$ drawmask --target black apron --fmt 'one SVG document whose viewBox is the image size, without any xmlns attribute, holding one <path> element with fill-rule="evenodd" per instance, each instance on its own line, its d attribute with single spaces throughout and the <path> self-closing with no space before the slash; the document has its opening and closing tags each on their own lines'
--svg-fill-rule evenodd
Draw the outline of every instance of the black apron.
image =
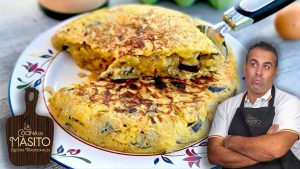
<svg viewBox="0 0 300 169">
<path fill-rule="evenodd" d="M 229 128 L 228 135 L 234 135 L 250 137 L 265 135 L 270 127 L 272 126 L 274 115 L 275 117 L 275 107 L 273 106 L 274 102 L 275 94 L 275 88 L 273 85 L 271 92 L 272 97 L 268 103 L 268 107 L 254 108 L 248 108 L 244 107 L 244 103 L 247 93 L 244 95 L 239 108 L 237 108 L 236 112 L 233 118 Z M 284 155 L 284 156 L 278 159 L 268 162 L 261 163 L 251 166 L 243 168 L 245 169 L 300 169 L 300 162 L 290 150 Z"/>
</svg>

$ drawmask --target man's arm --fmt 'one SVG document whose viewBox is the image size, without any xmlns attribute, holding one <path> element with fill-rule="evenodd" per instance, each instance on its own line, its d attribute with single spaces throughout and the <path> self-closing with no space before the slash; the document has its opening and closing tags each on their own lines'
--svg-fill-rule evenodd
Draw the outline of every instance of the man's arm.
<svg viewBox="0 0 300 169">
<path fill-rule="evenodd" d="M 256 161 L 242 155 L 232 150 L 225 148 L 223 144 L 223 139 L 218 138 L 214 137 L 212 137 L 208 139 L 208 159 L 211 164 L 219 165 L 223 167 L 230 168 L 240 168 L 250 166 L 258 163 Z"/>
<path fill-rule="evenodd" d="M 261 162 L 271 161 L 280 157 L 281 157 L 287 153 L 287 152 L 293 145 L 298 138 L 298 135 L 295 133 L 287 131 L 283 131 L 272 134 L 270 134 L 254 137 L 232 136 L 225 137 L 224 142 L 224 146 L 239 153 L 256 161 Z"/>
</svg>

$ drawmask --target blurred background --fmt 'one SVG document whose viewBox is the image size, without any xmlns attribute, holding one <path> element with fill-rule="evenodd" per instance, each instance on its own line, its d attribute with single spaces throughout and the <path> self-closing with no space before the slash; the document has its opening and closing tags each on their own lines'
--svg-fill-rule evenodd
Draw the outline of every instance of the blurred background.
<svg viewBox="0 0 300 169">
<path fill-rule="evenodd" d="M 19 167 L 15 167 L 9 162 L 6 143 L 5 130 L 5 125 L 6 119 L 12 115 L 9 107 L 8 98 L 8 88 L 10 77 L 13 71 L 14 65 L 23 50 L 41 33 L 61 22 L 61 20 L 53 19 L 45 14 L 45 5 L 42 12 L 39 2 L 47 4 L 46 0 L 8 0 L 0 0 L 0 92 L 0 147 L 0 168 L 62 168 L 57 164 L 52 161 L 49 165 L 36 167 L 31 166 Z M 245 28 L 237 32 L 230 33 L 239 43 L 247 49 L 250 43 L 254 41 L 263 40 L 270 42 L 277 48 L 280 54 L 279 61 L 279 69 L 276 84 L 278 87 L 292 93 L 300 98 L 300 39 L 300 8 L 299 2 L 291 8 L 282 12 L 281 14 L 275 14 L 255 24 Z M 108 0 L 106 6 L 113 6 L 132 3 L 153 3 L 157 5 L 180 11 L 213 24 L 220 22 L 225 11 L 240 1 L 234 0 L 140 0 Z M 236 56 L 240 58 L 245 56 Z"/>
</svg>

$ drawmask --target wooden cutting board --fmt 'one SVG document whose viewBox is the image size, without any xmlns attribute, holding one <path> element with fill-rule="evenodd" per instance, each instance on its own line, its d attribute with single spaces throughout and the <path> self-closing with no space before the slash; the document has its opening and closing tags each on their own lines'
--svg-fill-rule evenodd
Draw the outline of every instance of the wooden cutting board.
<svg viewBox="0 0 300 169">
<path fill-rule="evenodd" d="M 53 133 L 54 125 L 52 119 L 48 117 L 36 115 L 35 110 L 38 99 L 39 92 L 34 88 L 27 88 L 25 94 L 26 110 L 24 114 L 19 116 L 11 117 L 6 121 L 6 133 L 8 149 L 9 156 L 11 163 L 18 166 L 27 165 L 43 165 L 49 163 L 52 150 L 53 140 Z"/>
</svg>

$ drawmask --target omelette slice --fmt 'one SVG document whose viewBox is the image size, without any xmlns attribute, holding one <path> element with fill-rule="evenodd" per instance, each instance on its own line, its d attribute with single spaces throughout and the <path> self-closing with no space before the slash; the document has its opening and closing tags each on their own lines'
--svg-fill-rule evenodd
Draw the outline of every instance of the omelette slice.
<svg viewBox="0 0 300 169">
<path fill-rule="evenodd" d="M 196 25 L 204 23 L 180 12 L 160 7 L 143 5 L 125 5 L 99 10 L 83 16 L 74 20 L 59 30 L 52 38 L 52 44 L 57 50 L 66 49 L 71 55 L 79 66 L 96 73 L 102 79 L 128 79 L 139 78 L 145 76 L 152 76 L 171 77 L 183 79 L 193 79 L 201 77 L 210 76 L 223 64 L 224 58 L 210 39 L 209 39 L 196 28 Z"/>
<path fill-rule="evenodd" d="M 222 71 L 218 71 L 211 77 L 203 77 L 196 79 L 181 79 L 169 77 L 145 77 L 138 79 L 86 81 L 79 84 L 75 84 L 62 88 L 54 93 L 48 100 L 49 110 L 56 121 L 69 132 L 87 142 L 96 146 L 115 151 L 127 153 L 142 154 L 155 154 L 166 153 L 181 149 L 199 140 L 207 135 L 216 109 L 218 104 L 227 98 L 235 94 L 237 86 L 237 76 L 235 62 L 231 53 L 226 63 L 224 63 Z"/>
</svg>

